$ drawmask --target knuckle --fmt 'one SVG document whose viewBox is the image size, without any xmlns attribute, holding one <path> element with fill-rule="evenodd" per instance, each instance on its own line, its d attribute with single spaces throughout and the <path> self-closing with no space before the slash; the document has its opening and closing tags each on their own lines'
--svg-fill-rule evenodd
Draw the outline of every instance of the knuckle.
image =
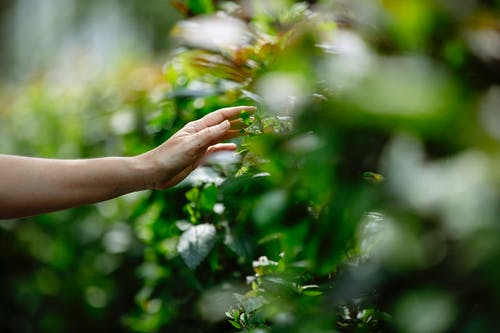
<svg viewBox="0 0 500 333">
<path fill-rule="evenodd" d="M 216 136 L 217 132 L 214 127 L 210 127 L 205 130 L 206 132 L 206 136 L 207 138 L 211 138 L 215 136 Z"/>
</svg>

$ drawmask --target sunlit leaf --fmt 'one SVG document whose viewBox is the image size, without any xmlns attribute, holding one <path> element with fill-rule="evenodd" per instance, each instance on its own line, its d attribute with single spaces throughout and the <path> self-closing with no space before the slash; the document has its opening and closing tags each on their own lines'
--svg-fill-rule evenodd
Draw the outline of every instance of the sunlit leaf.
<svg viewBox="0 0 500 333">
<path fill-rule="evenodd" d="M 216 230 L 214 226 L 210 224 L 202 224 L 193 226 L 185 231 L 180 237 L 177 249 L 180 255 L 186 264 L 190 269 L 194 270 L 209 253 L 215 244 L 216 236 Z"/>
</svg>

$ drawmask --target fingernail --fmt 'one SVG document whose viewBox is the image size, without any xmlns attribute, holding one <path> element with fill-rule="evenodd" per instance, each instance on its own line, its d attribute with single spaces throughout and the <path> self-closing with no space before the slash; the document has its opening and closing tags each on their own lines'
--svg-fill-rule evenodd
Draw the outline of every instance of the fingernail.
<svg viewBox="0 0 500 333">
<path fill-rule="evenodd" d="M 219 124 L 219 127 L 222 129 L 229 129 L 230 127 L 230 122 L 228 120 L 224 120 L 223 122 Z"/>
</svg>

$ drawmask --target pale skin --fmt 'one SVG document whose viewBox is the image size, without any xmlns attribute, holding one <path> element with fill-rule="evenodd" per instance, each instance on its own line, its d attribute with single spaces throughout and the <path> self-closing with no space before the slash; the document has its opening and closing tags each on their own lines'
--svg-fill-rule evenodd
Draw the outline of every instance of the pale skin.
<svg viewBox="0 0 500 333">
<path fill-rule="evenodd" d="M 108 157 L 92 159 L 63 160 L 26 157 L 7 155 L 0 155 L 0 219 L 19 218 L 107 200 L 129 193 L 149 189 L 166 189 L 179 183 L 209 155 L 221 151 L 235 151 L 236 145 L 232 143 L 219 143 L 238 136 L 245 125 L 240 116 L 242 110 L 253 114 L 255 107 L 241 106 L 217 110 L 196 121 L 190 122 L 161 145 L 143 154 L 131 157 Z"/>
</svg>

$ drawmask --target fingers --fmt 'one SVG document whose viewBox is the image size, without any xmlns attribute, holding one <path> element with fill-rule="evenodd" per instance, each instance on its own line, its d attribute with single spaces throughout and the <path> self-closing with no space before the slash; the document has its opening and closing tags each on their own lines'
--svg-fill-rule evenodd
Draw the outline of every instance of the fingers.
<svg viewBox="0 0 500 333">
<path fill-rule="evenodd" d="M 233 130 L 240 130 L 245 128 L 249 126 L 254 120 L 254 119 L 252 116 L 250 119 L 250 123 L 248 124 L 246 124 L 244 120 L 241 118 L 240 118 L 233 120 L 230 121 L 231 124 L 230 129 Z"/>
<path fill-rule="evenodd" d="M 159 189 L 164 189 L 173 186 L 177 184 L 185 178 L 195 169 L 209 156 L 214 153 L 224 151 L 228 151 L 232 152 L 236 150 L 237 145 L 233 143 L 225 143 L 223 144 L 219 144 L 213 145 L 207 148 L 205 154 L 200 156 L 195 162 L 189 165 L 185 168 L 179 172 L 173 177 L 166 182 L 157 187 Z"/>
<path fill-rule="evenodd" d="M 225 134 L 220 141 L 223 141 L 228 140 L 242 136 L 246 134 L 246 132 L 245 131 L 240 129 L 241 130 L 227 130 Z"/>
<path fill-rule="evenodd" d="M 239 120 L 242 111 L 252 114 L 256 111 L 256 108 L 252 106 L 237 106 L 235 107 L 230 107 L 217 110 L 208 114 L 202 118 L 191 123 L 198 130 L 202 130 L 205 128 L 213 126 L 218 124 L 225 120 Z"/>
<path fill-rule="evenodd" d="M 211 154 L 216 152 L 225 151 L 232 151 L 236 150 L 237 146 L 236 144 L 232 143 L 226 143 L 224 144 L 218 144 L 211 146 L 207 149 L 207 154 Z"/>
<path fill-rule="evenodd" d="M 198 132 L 193 135 L 193 142 L 196 146 L 200 148 L 207 147 L 215 143 L 217 143 L 223 140 L 231 125 L 228 120 L 225 120 L 220 123 L 216 125 L 208 127 Z"/>
</svg>

